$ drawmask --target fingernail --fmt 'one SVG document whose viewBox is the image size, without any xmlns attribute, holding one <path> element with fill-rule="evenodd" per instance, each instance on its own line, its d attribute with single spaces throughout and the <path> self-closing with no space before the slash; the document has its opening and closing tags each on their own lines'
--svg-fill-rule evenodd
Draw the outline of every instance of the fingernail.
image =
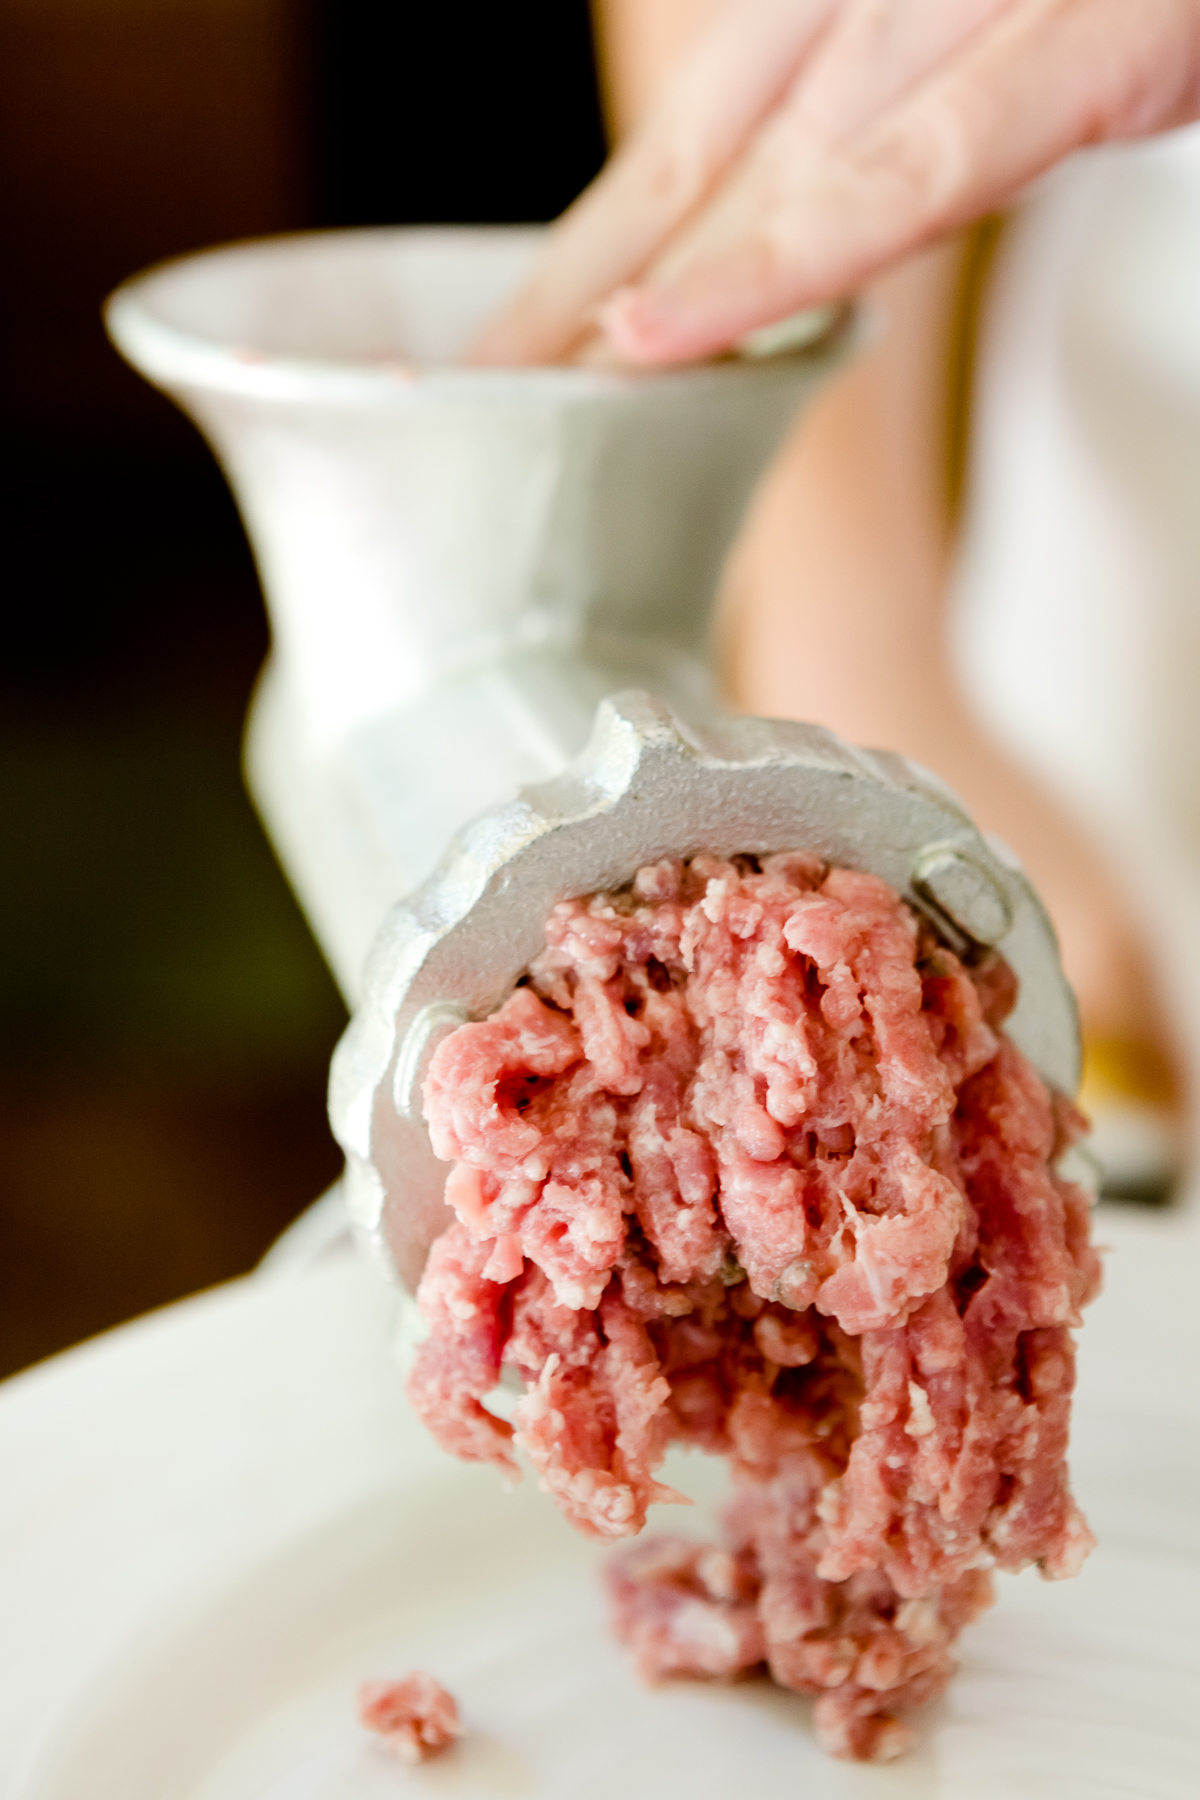
<svg viewBox="0 0 1200 1800">
<path fill-rule="evenodd" d="M 618 352 L 629 359 L 643 359 L 660 353 L 659 338 L 672 324 L 673 308 L 669 297 L 660 290 L 632 287 L 617 289 L 597 310 L 597 322 Z"/>
</svg>

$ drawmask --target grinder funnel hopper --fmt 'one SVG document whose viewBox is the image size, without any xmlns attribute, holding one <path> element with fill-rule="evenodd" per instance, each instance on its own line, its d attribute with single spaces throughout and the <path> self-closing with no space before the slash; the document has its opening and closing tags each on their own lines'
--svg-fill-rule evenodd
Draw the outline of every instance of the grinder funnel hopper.
<svg viewBox="0 0 1200 1800">
<path fill-rule="evenodd" d="M 842 354 L 836 341 L 758 361 L 735 359 L 647 376 L 562 367 L 506 371 L 457 366 L 476 330 L 518 285 L 539 245 L 536 230 L 380 230 L 291 237 L 232 246 L 164 266 L 123 286 L 108 303 L 108 329 L 127 359 L 186 408 L 209 440 L 232 483 L 259 564 L 274 642 L 251 713 L 246 751 L 250 785 L 277 849 L 348 999 L 358 999 L 367 950 L 390 906 L 431 874 L 452 834 L 474 815 L 560 773 L 587 740 L 600 698 L 618 689 L 645 688 L 696 722 L 720 711 L 708 654 L 709 610 L 723 560 L 753 482 L 790 420 Z"/>
</svg>

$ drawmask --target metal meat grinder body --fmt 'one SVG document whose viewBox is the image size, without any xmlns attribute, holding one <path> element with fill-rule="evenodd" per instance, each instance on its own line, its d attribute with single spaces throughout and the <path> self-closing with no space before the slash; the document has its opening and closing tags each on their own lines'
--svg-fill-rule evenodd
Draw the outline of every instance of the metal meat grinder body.
<svg viewBox="0 0 1200 1800">
<path fill-rule="evenodd" d="M 845 332 L 803 350 L 642 376 L 564 368 L 507 371 L 456 366 L 475 331 L 518 283 L 538 247 L 536 231 L 380 231 L 312 235 L 232 247 L 153 270 L 113 296 L 107 322 L 120 349 L 198 421 L 230 477 L 257 557 L 273 626 L 273 649 L 250 715 L 246 760 L 253 793 L 312 925 L 356 1015 L 334 1062 L 331 1117 L 348 1157 L 348 1202 L 357 1231 L 379 1261 L 411 1288 L 446 1214 L 417 1099 L 422 1068 L 439 1034 L 498 1005 L 539 946 L 545 917 L 556 899 L 627 882 L 644 862 L 705 849 L 727 853 L 803 848 L 882 875 L 935 918 L 951 942 L 996 944 L 1023 980 L 1012 1034 L 1054 1085 L 1072 1092 L 1079 1072 L 1076 1021 L 1048 920 L 1014 861 L 984 841 L 942 784 L 898 758 L 854 750 L 817 728 L 754 720 L 724 722 L 710 652 L 710 610 L 722 563 L 754 481 L 790 421 L 844 354 Z"/>
</svg>

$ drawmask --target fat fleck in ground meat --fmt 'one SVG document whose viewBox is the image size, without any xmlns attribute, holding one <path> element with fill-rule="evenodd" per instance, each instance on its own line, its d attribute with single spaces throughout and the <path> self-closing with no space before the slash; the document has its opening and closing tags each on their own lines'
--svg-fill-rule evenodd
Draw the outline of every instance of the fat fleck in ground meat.
<svg viewBox="0 0 1200 1800">
<path fill-rule="evenodd" d="M 646 1676 L 732 1677 L 765 1662 L 779 1684 L 814 1695 L 820 1739 L 835 1754 L 883 1761 L 906 1748 L 913 1734 L 898 1714 L 933 1698 L 950 1678 L 954 1636 L 991 1601 L 991 1568 L 1074 1574 L 1093 1542 L 1068 1490 L 1065 1462 L 1074 1355 L 1071 1329 L 1099 1284 L 1085 1194 L 1054 1171 L 1084 1123 L 1003 1034 L 1016 982 L 998 957 L 966 968 L 883 881 L 796 855 L 664 863 L 641 870 L 630 889 L 558 905 L 528 978 L 490 1020 L 461 1027 L 437 1049 L 426 1086 L 426 1115 L 457 1220 L 434 1244 L 418 1298 L 430 1328 L 409 1383 L 413 1402 L 444 1448 L 515 1472 L 514 1439 L 577 1528 L 613 1540 L 638 1533 L 650 1501 L 679 1499 L 653 1473 L 672 1439 L 729 1458 L 735 1483 L 723 1548 L 671 1537 L 630 1547 L 610 1575 L 618 1631 Z M 508 1364 L 526 1389 L 510 1427 L 482 1405 Z"/>
</svg>

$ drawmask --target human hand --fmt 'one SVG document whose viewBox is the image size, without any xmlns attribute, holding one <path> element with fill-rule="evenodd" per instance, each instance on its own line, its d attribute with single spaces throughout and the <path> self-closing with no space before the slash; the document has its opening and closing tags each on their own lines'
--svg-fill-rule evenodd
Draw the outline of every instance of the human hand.
<svg viewBox="0 0 1200 1800">
<path fill-rule="evenodd" d="M 479 338 L 470 360 L 494 365 L 557 361 L 586 353 L 589 341 L 626 363 L 651 365 L 696 359 L 727 349 L 747 333 L 799 310 L 850 293 L 908 252 L 1009 201 L 1027 182 L 1082 145 L 1141 137 L 1200 118 L 1200 0 L 733 0 L 666 88 L 659 104 L 555 228 L 531 281 Z"/>
</svg>

